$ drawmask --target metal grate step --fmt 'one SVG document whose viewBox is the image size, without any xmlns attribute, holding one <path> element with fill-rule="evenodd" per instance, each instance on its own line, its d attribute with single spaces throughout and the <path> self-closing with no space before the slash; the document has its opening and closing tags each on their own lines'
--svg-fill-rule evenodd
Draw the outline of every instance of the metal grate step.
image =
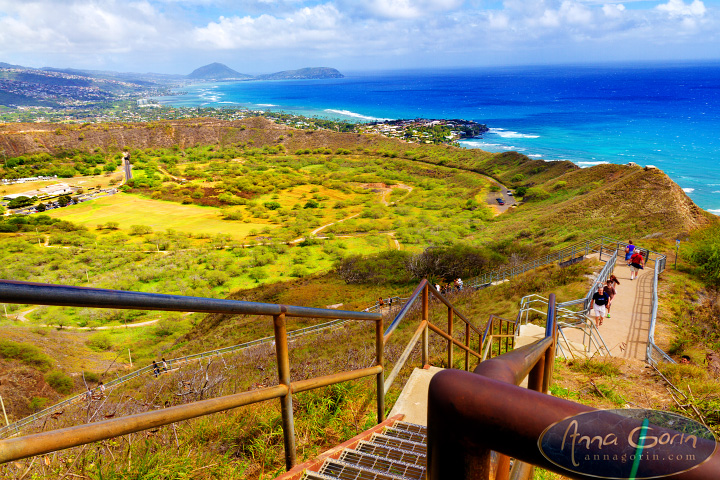
<svg viewBox="0 0 720 480">
<path fill-rule="evenodd" d="M 417 433 L 427 436 L 427 427 L 425 426 L 401 421 L 397 421 L 393 424 L 393 428 L 410 432 Z"/>
<path fill-rule="evenodd" d="M 412 441 L 419 443 L 427 443 L 426 436 L 422 434 L 399 429 L 392 427 L 385 427 L 383 430 L 383 434 L 389 436 Z"/>
<path fill-rule="evenodd" d="M 342 452 L 339 460 L 346 463 L 356 465 L 363 468 L 387 473 L 405 478 L 417 480 L 424 478 L 425 468 L 373 455 L 355 450 L 346 450 Z"/>
<path fill-rule="evenodd" d="M 365 441 L 360 441 L 356 447 L 356 450 L 362 452 L 377 456 L 382 457 L 401 462 L 426 467 L 426 461 L 425 454 L 415 453 L 403 449 L 372 443 Z"/>
<path fill-rule="evenodd" d="M 375 471 L 362 468 L 356 465 L 349 464 L 338 460 L 327 460 L 320 469 L 321 474 L 335 479 L 348 480 L 405 480 L 403 477 L 385 472 Z"/>
<path fill-rule="evenodd" d="M 330 477 L 320 474 L 316 472 L 309 471 L 305 471 L 303 476 L 300 480 L 336 480 L 336 478 L 334 477 Z"/>
<path fill-rule="evenodd" d="M 381 445 L 403 450 L 425 456 L 427 453 L 427 447 L 425 443 L 414 442 L 409 440 L 407 440 L 376 433 L 371 436 L 370 442 L 377 445 Z"/>
</svg>

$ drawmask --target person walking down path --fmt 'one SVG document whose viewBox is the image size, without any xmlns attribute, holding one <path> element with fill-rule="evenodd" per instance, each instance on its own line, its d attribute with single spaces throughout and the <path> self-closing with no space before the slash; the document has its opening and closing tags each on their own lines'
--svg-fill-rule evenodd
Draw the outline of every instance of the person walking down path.
<svg viewBox="0 0 720 480">
<path fill-rule="evenodd" d="M 607 294 L 609 298 L 607 304 L 606 310 L 607 312 L 606 317 L 611 318 L 610 310 L 611 308 L 612 302 L 616 294 L 616 291 L 614 287 L 614 282 L 608 279 L 606 285 L 604 289 L 605 293 Z"/>
<path fill-rule="evenodd" d="M 632 256 L 630 258 L 630 280 L 634 280 L 638 275 L 639 270 L 644 269 L 645 260 L 639 251 L 636 249 Z"/>
<path fill-rule="evenodd" d="M 168 365 L 166 361 L 163 356 L 162 361 L 162 365 L 161 363 L 164 372 L 168 372 Z"/>
<path fill-rule="evenodd" d="M 626 246 L 625 251 L 625 260 L 627 265 L 630 265 L 630 259 L 633 254 L 636 247 L 634 245 L 632 240 L 627 241 L 630 243 Z"/>
<path fill-rule="evenodd" d="M 609 300 L 608 294 L 604 291 L 604 287 L 600 285 L 597 292 L 593 295 L 590 306 L 594 313 L 596 318 L 596 327 L 602 326 L 604 317 L 606 314 L 606 306 Z"/>
<path fill-rule="evenodd" d="M 157 377 L 160 373 L 160 369 L 156 361 L 154 359 L 152 363 L 152 364 L 154 376 Z"/>
</svg>

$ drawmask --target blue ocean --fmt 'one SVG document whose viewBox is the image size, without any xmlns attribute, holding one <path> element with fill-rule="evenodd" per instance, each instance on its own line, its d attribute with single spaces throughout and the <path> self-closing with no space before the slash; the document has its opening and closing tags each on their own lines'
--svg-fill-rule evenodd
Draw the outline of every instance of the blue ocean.
<svg viewBox="0 0 720 480">
<path fill-rule="evenodd" d="M 366 72 L 343 72 L 346 76 L 340 79 L 209 83 L 183 87 L 183 94 L 159 99 L 161 103 L 178 106 L 241 107 L 357 121 L 405 118 L 461 118 L 486 123 L 491 130 L 480 138 L 463 141 L 462 146 L 496 152 L 514 150 L 535 158 L 550 160 L 569 160 L 582 167 L 605 163 L 634 163 L 656 166 L 668 174 L 702 208 L 720 215 L 720 63 L 683 63 L 676 64 L 504 67 L 475 69 Z"/>
</svg>

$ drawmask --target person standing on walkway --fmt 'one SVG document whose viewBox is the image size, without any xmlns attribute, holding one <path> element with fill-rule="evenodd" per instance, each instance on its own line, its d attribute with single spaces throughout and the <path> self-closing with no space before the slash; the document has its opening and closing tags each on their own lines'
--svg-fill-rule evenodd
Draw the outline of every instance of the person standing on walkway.
<svg viewBox="0 0 720 480">
<path fill-rule="evenodd" d="M 629 240 L 625 250 L 625 260 L 627 265 L 629 266 L 630 264 L 630 259 L 634 253 L 635 247 L 632 240 Z"/>
<path fill-rule="evenodd" d="M 607 313 L 606 317 L 611 318 L 610 310 L 613 299 L 616 294 L 616 291 L 614 287 L 614 282 L 610 279 L 608 279 L 605 286 L 604 291 L 609 297 L 606 309 Z"/>
<path fill-rule="evenodd" d="M 594 313 L 596 318 L 596 328 L 602 325 L 604 317 L 606 314 L 606 306 L 609 300 L 608 294 L 604 291 L 604 287 L 601 285 L 598 286 L 598 291 L 593 295 L 590 306 Z"/>
<path fill-rule="evenodd" d="M 634 280 L 638 275 L 639 270 L 644 269 L 645 260 L 641 254 L 638 249 L 635 249 L 633 254 L 630 258 L 630 280 Z"/>
</svg>

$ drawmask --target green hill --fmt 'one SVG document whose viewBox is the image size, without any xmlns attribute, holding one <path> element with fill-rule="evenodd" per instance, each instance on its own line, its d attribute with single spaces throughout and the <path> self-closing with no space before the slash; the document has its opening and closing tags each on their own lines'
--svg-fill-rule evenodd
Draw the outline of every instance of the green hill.
<svg viewBox="0 0 720 480">
<path fill-rule="evenodd" d="M 186 76 L 190 79 L 207 80 L 247 79 L 253 78 L 252 76 L 240 73 L 230 68 L 223 64 L 215 62 L 198 68 Z"/>
</svg>

